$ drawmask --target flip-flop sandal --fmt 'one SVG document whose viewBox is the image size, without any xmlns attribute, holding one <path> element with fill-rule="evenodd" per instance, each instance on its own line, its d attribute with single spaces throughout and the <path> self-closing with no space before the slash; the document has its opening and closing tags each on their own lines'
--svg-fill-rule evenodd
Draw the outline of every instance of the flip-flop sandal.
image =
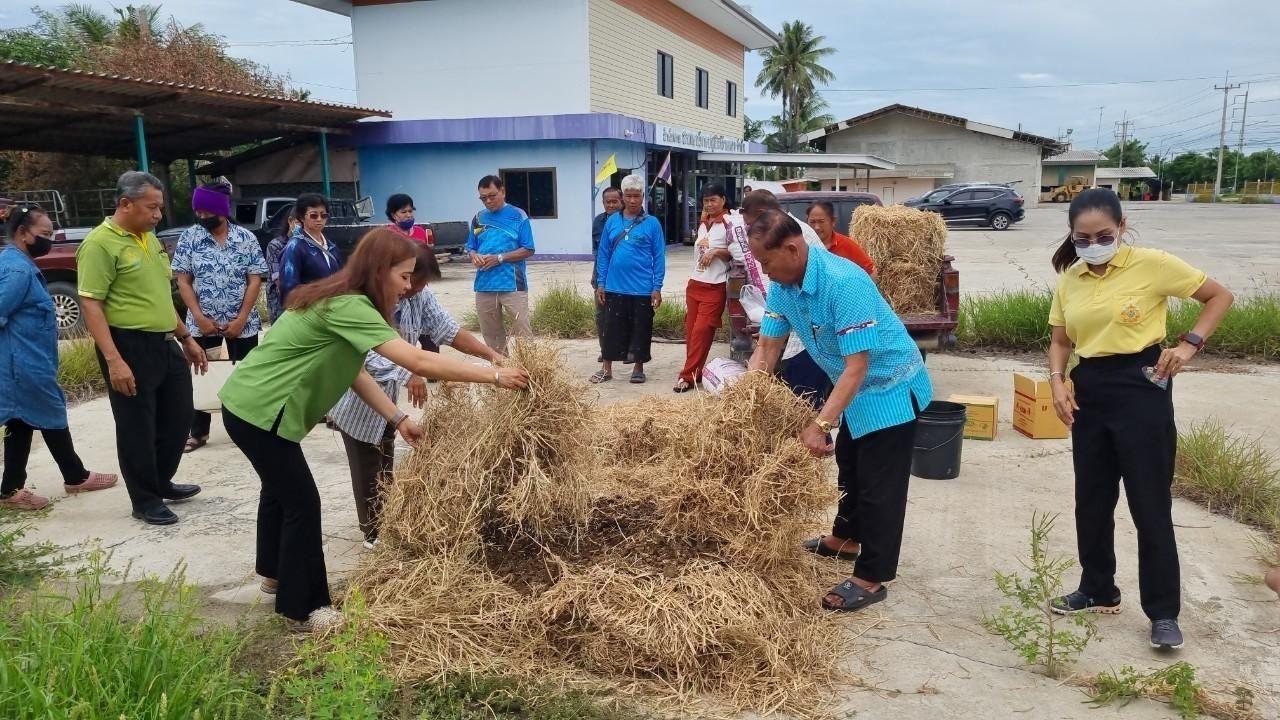
<svg viewBox="0 0 1280 720">
<path fill-rule="evenodd" d="M 824 597 L 821 604 L 824 609 L 835 612 L 851 612 L 860 610 L 868 606 L 882 601 L 887 598 L 888 592 L 887 586 L 882 585 L 879 591 L 871 592 L 849 580 L 845 581 L 831 589 L 828 594 L 832 594 L 841 598 L 842 602 L 841 606 L 831 606 Z"/>
<path fill-rule="evenodd" d="M 188 438 L 183 451 L 186 454 L 192 453 L 208 444 L 208 436 L 198 438 Z"/>
<path fill-rule="evenodd" d="M 819 537 L 804 542 L 802 547 L 806 550 L 822 557 L 832 557 L 844 560 L 853 561 L 858 558 L 859 552 L 855 551 L 833 550 L 824 543 L 825 537 Z"/>
<path fill-rule="evenodd" d="M 672 388 L 674 393 L 683 393 L 695 389 L 695 385 L 680 378 Z"/>
<path fill-rule="evenodd" d="M 646 377 L 645 373 L 641 372 L 633 372 L 630 377 L 629 382 L 633 384 L 642 384 L 646 382 Z"/>
<path fill-rule="evenodd" d="M 588 380 L 593 384 L 598 384 L 612 380 L 613 378 L 612 374 L 607 374 L 601 371 L 596 371 Z"/>
</svg>

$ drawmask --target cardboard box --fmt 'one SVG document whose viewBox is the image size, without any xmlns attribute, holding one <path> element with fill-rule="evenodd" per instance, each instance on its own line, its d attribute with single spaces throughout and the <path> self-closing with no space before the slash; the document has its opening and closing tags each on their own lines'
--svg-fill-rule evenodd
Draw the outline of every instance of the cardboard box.
<svg viewBox="0 0 1280 720">
<path fill-rule="evenodd" d="M 1019 373 L 1014 373 L 1014 386 L 1013 426 L 1016 430 L 1033 439 L 1060 439 L 1069 437 L 1069 431 L 1057 416 L 1053 406 L 1051 384 L 1046 378 L 1042 380 Z"/>
<path fill-rule="evenodd" d="M 998 422 L 998 398 L 991 396 L 953 394 L 947 399 L 952 402 L 964 405 L 967 409 L 964 435 L 965 439 L 994 440 L 997 434 Z"/>
</svg>

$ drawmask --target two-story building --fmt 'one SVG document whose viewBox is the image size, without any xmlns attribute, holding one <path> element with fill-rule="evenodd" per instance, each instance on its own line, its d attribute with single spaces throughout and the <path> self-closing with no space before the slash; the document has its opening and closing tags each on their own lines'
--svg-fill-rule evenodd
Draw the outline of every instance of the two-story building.
<svg viewBox="0 0 1280 720">
<path fill-rule="evenodd" d="M 531 215 L 540 258 L 590 256 L 590 221 L 600 208 L 599 189 L 633 171 L 650 183 L 649 211 L 663 219 L 670 241 L 678 240 L 691 225 L 699 183 L 733 175 L 733 164 L 699 162 L 698 152 L 745 152 L 752 148 L 743 139 L 744 53 L 774 44 L 777 38 L 771 30 L 731 0 L 311 0 L 297 0 L 351 18 L 358 103 L 391 111 L 392 120 L 361 123 L 351 137 L 359 159 L 360 188 L 378 203 L 396 191 L 413 195 L 421 218 L 437 221 L 469 220 L 480 208 L 475 188 L 480 177 L 493 173 L 505 178 L 508 201 Z M 612 157 L 619 171 L 599 185 L 593 181 Z M 669 157 L 669 182 L 656 181 Z"/>
</svg>

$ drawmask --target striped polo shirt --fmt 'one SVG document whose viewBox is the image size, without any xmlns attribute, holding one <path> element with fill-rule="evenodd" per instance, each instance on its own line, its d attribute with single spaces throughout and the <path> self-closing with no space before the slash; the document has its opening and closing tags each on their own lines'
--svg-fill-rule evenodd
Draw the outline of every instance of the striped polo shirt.
<svg viewBox="0 0 1280 720">
<path fill-rule="evenodd" d="M 922 410 L 932 399 L 933 389 L 920 352 L 904 326 L 865 271 L 854 264 L 823 249 L 809 248 L 804 277 L 799 287 L 772 282 L 767 296 L 766 311 L 760 334 L 781 339 L 794 330 L 810 355 L 835 384 L 845 369 L 845 357 L 867 351 L 868 368 L 865 380 L 841 418 L 854 438 L 910 421 L 916 416 L 911 400 Z"/>
</svg>

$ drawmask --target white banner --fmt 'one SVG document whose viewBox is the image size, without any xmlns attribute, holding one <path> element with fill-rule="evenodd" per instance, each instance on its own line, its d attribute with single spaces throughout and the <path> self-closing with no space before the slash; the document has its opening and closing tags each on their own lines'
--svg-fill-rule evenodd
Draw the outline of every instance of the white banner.
<svg viewBox="0 0 1280 720">
<path fill-rule="evenodd" d="M 655 123 L 655 144 L 666 146 L 697 150 L 707 152 L 726 152 L 745 153 L 748 149 L 747 142 L 741 139 L 731 138 L 691 129 Z"/>
</svg>

